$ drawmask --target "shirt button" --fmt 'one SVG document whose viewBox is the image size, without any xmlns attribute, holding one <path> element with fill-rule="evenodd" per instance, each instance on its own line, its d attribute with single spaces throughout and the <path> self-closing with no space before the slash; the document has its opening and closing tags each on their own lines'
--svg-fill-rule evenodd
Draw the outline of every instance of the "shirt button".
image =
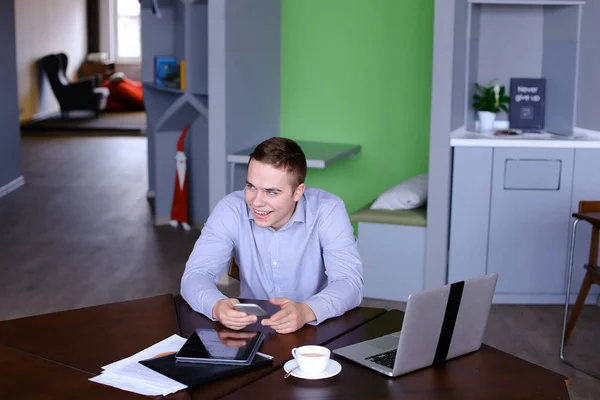
<svg viewBox="0 0 600 400">
<path fill-rule="evenodd" d="M 277 261 L 273 261 L 273 265 L 277 265 Z"/>
</svg>

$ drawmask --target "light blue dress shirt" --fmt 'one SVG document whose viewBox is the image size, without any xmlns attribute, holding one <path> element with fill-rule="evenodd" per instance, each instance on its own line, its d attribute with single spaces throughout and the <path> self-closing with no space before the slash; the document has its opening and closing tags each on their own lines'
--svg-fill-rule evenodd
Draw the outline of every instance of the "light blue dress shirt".
<svg viewBox="0 0 600 400">
<path fill-rule="evenodd" d="M 230 193 L 219 202 L 209 217 L 187 262 L 181 282 L 181 294 L 193 309 L 212 319 L 212 310 L 218 300 L 226 298 L 217 288 L 216 284 L 234 256 L 240 270 L 240 298 L 267 300 L 274 297 L 286 297 L 294 301 L 307 303 L 314 312 L 317 324 L 327 319 L 341 315 L 360 304 L 363 296 L 363 272 L 356 239 L 343 201 L 337 196 L 317 188 L 306 188 L 290 220 L 278 230 L 260 227 L 255 224 L 252 213 L 245 202 L 243 190 Z"/>
</svg>

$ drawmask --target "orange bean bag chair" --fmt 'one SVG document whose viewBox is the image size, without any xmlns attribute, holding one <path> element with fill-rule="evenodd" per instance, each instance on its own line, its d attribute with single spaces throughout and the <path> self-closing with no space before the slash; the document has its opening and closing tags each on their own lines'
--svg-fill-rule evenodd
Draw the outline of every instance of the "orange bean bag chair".
<svg viewBox="0 0 600 400">
<path fill-rule="evenodd" d="M 144 111 L 142 83 L 126 78 L 123 73 L 115 73 L 100 85 L 107 88 L 110 90 L 105 111 L 114 111 L 118 112 L 129 111 Z"/>
</svg>

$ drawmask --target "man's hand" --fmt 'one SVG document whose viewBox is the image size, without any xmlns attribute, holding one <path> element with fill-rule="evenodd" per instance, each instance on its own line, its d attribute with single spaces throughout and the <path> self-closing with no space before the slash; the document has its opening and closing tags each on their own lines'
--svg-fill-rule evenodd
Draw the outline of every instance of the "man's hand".
<svg viewBox="0 0 600 400">
<path fill-rule="evenodd" d="M 310 307 L 304 303 L 298 303 L 286 298 L 273 298 L 269 300 L 273 304 L 281 306 L 281 310 L 276 313 L 269 318 L 262 320 L 262 325 L 271 327 L 278 333 L 292 333 L 299 329 L 307 323 L 316 320 L 316 316 Z"/>
<path fill-rule="evenodd" d="M 257 317 L 235 309 L 233 305 L 239 303 L 239 300 L 234 298 L 230 298 L 228 299 L 223 299 L 218 301 L 213 308 L 213 318 L 217 319 L 222 324 L 227 327 L 234 330 L 239 330 L 257 321 Z"/>
</svg>

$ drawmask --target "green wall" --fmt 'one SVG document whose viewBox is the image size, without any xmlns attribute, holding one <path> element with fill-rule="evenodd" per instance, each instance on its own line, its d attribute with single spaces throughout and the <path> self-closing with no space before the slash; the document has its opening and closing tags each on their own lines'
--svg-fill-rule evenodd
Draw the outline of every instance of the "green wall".
<svg viewBox="0 0 600 400">
<path fill-rule="evenodd" d="M 283 0 L 282 19 L 281 136 L 301 140 L 362 144 L 362 151 L 353 159 L 344 160 L 322 170 L 308 169 L 307 185 L 322 188 L 338 195 L 345 201 L 348 211 L 352 213 L 392 186 L 410 177 L 427 171 L 428 160 L 433 28 L 433 0 Z"/>
</svg>

